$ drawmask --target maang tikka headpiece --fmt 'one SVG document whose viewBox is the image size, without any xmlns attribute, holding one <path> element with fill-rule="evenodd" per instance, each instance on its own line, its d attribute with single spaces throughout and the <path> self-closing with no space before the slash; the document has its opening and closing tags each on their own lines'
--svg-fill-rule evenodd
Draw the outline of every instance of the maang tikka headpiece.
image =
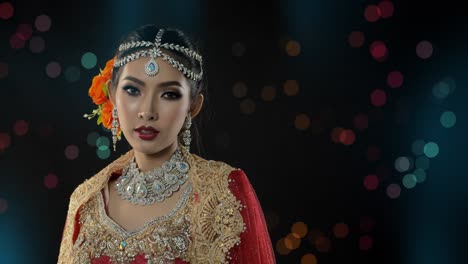
<svg viewBox="0 0 468 264">
<path fill-rule="evenodd" d="M 154 58 L 160 57 L 182 73 L 187 77 L 195 81 L 201 81 L 203 73 L 202 66 L 202 57 L 196 52 L 188 48 L 170 43 L 162 43 L 162 37 L 164 33 L 164 29 L 159 29 L 154 42 L 144 41 L 138 41 L 126 43 L 119 46 L 119 51 L 122 52 L 126 50 L 138 47 L 151 47 L 148 49 L 139 50 L 127 55 L 122 58 L 115 60 L 114 67 L 120 67 L 131 61 L 144 57 L 150 56 L 150 60 L 145 65 L 145 73 L 150 76 L 154 76 L 159 72 L 159 67 Z M 164 48 L 168 50 L 176 50 L 198 61 L 200 65 L 200 72 L 196 73 L 186 67 L 181 63 L 162 51 L 161 48 Z"/>
</svg>

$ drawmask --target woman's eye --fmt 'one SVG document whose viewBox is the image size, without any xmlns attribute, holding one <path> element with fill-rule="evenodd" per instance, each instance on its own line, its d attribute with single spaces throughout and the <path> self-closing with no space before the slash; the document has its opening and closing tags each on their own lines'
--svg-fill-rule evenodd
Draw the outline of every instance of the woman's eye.
<svg viewBox="0 0 468 264">
<path fill-rule="evenodd" d="M 179 93 L 175 92 L 167 92 L 163 94 L 164 99 L 165 98 L 174 100 L 179 98 L 182 96 Z"/>
<path fill-rule="evenodd" d="M 132 95 L 137 95 L 139 94 L 139 90 L 136 88 L 132 86 L 126 86 L 122 88 L 129 94 Z"/>
</svg>

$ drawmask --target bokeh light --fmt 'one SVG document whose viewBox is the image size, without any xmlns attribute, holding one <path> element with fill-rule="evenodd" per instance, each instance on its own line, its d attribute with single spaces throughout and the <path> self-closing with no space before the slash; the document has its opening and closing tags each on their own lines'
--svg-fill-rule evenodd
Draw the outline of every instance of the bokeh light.
<svg viewBox="0 0 468 264">
<path fill-rule="evenodd" d="M 345 129 L 341 127 L 335 127 L 331 132 L 331 138 L 334 143 L 341 143 L 340 140 L 340 136 L 342 132 Z"/>
<path fill-rule="evenodd" d="M 364 177 L 364 187 L 369 191 L 377 189 L 379 184 L 379 180 L 377 176 L 373 174 L 372 174 Z"/>
<path fill-rule="evenodd" d="M 108 147 L 110 143 L 109 137 L 108 139 L 106 136 L 101 136 L 97 138 L 95 144 L 93 144 L 97 147 L 106 146 Z"/>
<path fill-rule="evenodd" d="M 422 169 L 418 168 L 419 169 L 414 170 L 413 174 L 415 175 L 417 182 L 417 183 L 421 183 L 425 181 L 426 179 L 426 171 Z"/>
<path fill-rule="evenodd" d="M 325 253 L 329 252 L 331 249 L 331 241 L 328 237 L 324 236 L 321 236 L 316 239 L 315 244 L 316 249 L 320 252 Z"/>
<path fill-rule="evenodd" d="M 443 127 L 447 128 L 451 128 L 455 126 L 456 122 L 456 117 L 455 113 L 454 113 L 450 111 L 443 112 L 440 118 L 440 122 Z"/>
<path fill-rule="evenodd" d="M 9 73 L 9 67 L 7 63 L 1 62 L 0 63 L 0 79 L 3 78 L 7 77 Z"/>
<path fill-rule="evenodd" d="M 385 61 L 387 59 L 389 51 L 385 43 L 381 41 L 375 41 L 373 42 L 372 42 L 369 49 L 372 56 L 376 61 L 381 62 Z"/>
<path fill-rule="evenodd" d="M 356 136 L 353 130 L 349 129 L 344 129 L 340 134 L 339 139 L 342 144 L 349 146 L 353 144 L 354 144 L 355 140 L 356 140 Z"/>
<path fill-rule="evenodd" d="M 426 143 L 425 141 L 421 139 L 416 139 L 412 144 L 412 151 L 414 155 L 419 156 L 424 154 L 424 147 Z"/>
<path fill-rule="evenodd" d="M 311 122 L 309 116 L 305 114 L 298 114 L 295 119 L 295 125 L 296 129 L 301 130 L 305 130 L 308 128 L 309 128 Z"/>
<path fill-rule="evenodd" d="M 377 106 L 375 107 L 380 107 L 386 104 L 387 98 L 387 96 L 384 90 L 378 89 L 377 89 L 372 92 L 370 97 L 372 105 Z"/>
<path fill-rule="evenodd" d="M 432 158 L 436 157 L 439 153 L 439 147 L 436 143 L 432 142 L 428 142 L 424 147 L 424 153 L 428 158 Z"/>
<path fill-rule="evenodd" d="M 95 54 L 91 52 L 87 52 L 83 54 L 81 58 L 81 62 L 82 66 L 86 69 L 91 69 L 95 67 L 97 63 L 97 58 Z"/>
<path fill-rule="evenodd" d="M 348 39 L 348 41 L 351 47 L 356 48 L 362 47 L 365 41 L 365 37 L 362 31 L 352 31 L 349 36 Z"/>
<path fill-rule="evenodd" d="M 371 162 L 380 160 L 381 156 L 381 151 L 379 147 L 375 146 L 369 146 L 367 150 L 367 157 L 368 161 L 372 161 Z"/>
<path fill-rule="evenodd" d="M 29 40 L 32 36 L 33 30 L 32 25 L 28 24 L 19 24 L 17 28 L 17 30 L 16 34 L 18 37 L 20 39 L 24 41 Z"/>
<path fill-rule="evenodd" d="M 256 106 L 255 101 L 250 98 L 246 98 L 242 100 L 240 104 L 240 109 L 243 114 L 251 114 L 255 112 Z"/>
<path fill-rule="evenodd" d="M 29 124 L 24 120 L 17 120 L 14 124 L 13 126 L 13 130 L 16 135 L 19 136 L 23 136 L 28 133 L 29 128 Z"/>
<path fill-rule="evenodd" d="M 307 253 L 309 254 L 305 254 L 301 259 L 301 263 L 299 264 L 317 264 L 317 260 L 316 256 L 310 253 Z"/>
<path fill-rule="evenodd" d="M 68 160 L 72 160 L 76 159 L 79 155 L 79 150 L 78 146 L 74 145 L 70 145 L 66 147 L 64 153 L 66 157 Z"/>
<path fill-rule="evenodd" d="M 399 185 L 394 183 L 395 184 L 390 184 L 389 187 L 388 185 L 386 190 L 388 197 L 390 197 L 391 199 L 395 199 L 399 197 L 401 192 L 401 187 Z"/>
<path fill-rule="evenodd" d="M 388 0 L 383 0 L 385 1 L 381 1 L 378 5 L 378 7 L 381 12 L 381 17 L 386 19 L 392 17 L 394 12 L 394 6 L 392 2 Z"/>
<path fill-rule="evenodd" d="M 14 13 L 14 9 L 13 5 L 9 2 L 2 2 L 4 3 L 0 3 L 0 18 L 6 20 L 12 17 Z"/>
<path fill-rule="evenodd" d="M 365 236 L 361 236 L 359 240 L 359 246 L 360 250 L 365 251 L 370 250 L 373 246 L 373 241 L 372 237 L 368 235 L 363 235 Z"/>
<path fill-rule="evenodd" d="M 29 43 L 29 47 L 32 53 L 41 53 L 45 48 L 45 41 L 42 37 L 38 36 L 33 36 L 35 37 L 32 37 Z"/>
<path fill-rule="evenodd" d="M 110 147 L 106 145 L 102 145 L 98 147 L 96 151 L 98 157 L 103 160 L 109 158 L 109 157 L 111 153 L 109 148 Z"/>
<path fill-rule="evenodd" d="M 417 179 L 415 175 L 413 174 L 407 174 L 403 177 L 402 182 L 403 186 L 408 189 L 411 189 L 415 187 L 417 182 Z"/>
<path fill-rule="evenodd" d="M 424 156 L 421 156 L 417 158 L 415 163 L 415 167 L 420 169 L 427 170 L 428 170 L 430 165 L 430 161 L 428 157 Z"/>
<path fill-rule="evenodd" d="M 284 240 L 284 245 L 285 245 L 287 249 L 291 250 L 295 250 L 296 249 L 300 246 L 301 242 L 301 239 L 296 237 L 294 234 L 291 233 L 287 235 Z"/>
<path fill-rule="evenodd" d="M 432 44 L 428 41 L 424 41 L 426 40 L 419 42 L 416 46 L 416 53 L 419 58 L 423 59 L 427 59 L 431 57 L 433 53 L 433 48 Z"/>
<path fill-rule="evenodd" d="M 297 56 L 300 54 L 301 50 L 301 46 L 299 42 L 292 40 L 291 40 L 286 43 L 286 47 L 285 47 L 287 55 L 290 56 Z"/>
<path fill-rule="evenodd" d="M 45 14 L 37 16 L 35 22 L 35 26 L 38 31 L 44 32 L 49 31 L 52 23 L 50 17 L 46 15 L 43 15 Z"/>
<path fill-rule="evenodd" d="M 369 124 L 368 117 L 368 116 L 364 114 L 360 114 L 356 116 L 355 117 L 353 121 L 355 129 L 362 131 L 368 128 L 368 122 Z"/>
<path fill-rule="evenodd" d="M 276 246 L 276 251 L 281 255 L 286 255 L 290 253 L 292 251 L 286 247 L 285 244 L 285 240 L 286 239 L 282 238 L 281 239 L 277 241 Z"/>
<path fill-rule="evenodd" d="M 335 236 L 335 237 L 340 238 L 345 238 L 348 236 L 349 232 L 349 228 L 347 224 L 343 223 L 336 223 L 333 228 L 333 232 Z"/>
<path fill-rule="evenodd" d="M 61 67 L 59 63 L 57 62 L 51 62 L 47 64 L 46 69 L 46 73 L 48 77 L 53 78 L 57 78 L 61 73 Z"/>
<path fill-rule="evenodd" d="M 245 53 L 246 49 L 245 45 L 241 42 L 235 42 L 232 46 L 232 55 L 238 57 L 243 56 Z"/>
<path fill-rule="evenodd" d="M 11 136 L 7 133 L 0 133 L 0 151 L 3 151 L 8 148 L 11 144 Z"/>
<path fill-rule="evenodd" d="M 57 187 L 58 183 L 58 178 L 55 174 L 51 173 L 50 173 L 44 177 L 44 184 L 47 189 L 55 189 Z"/>
<path fill-rule="evenodd" d="M 261 92 L 261 98 L 265 101 L 273 101 L 276 95 L 276 90 L 273 86 L 267 85 L 268 86 L 264 86 Z"/>
<path fill-rule="evenodd" d="M 302 238 L 306 236 L 308 232 L 308 228 L 306 224 L 304 222 L 300 221 L 295 223 L 294 223 L 291 228 L 291 234 L 295 236 L 297 238 Z"/>
<path fill-rule="evenodd" d="M 17 34 L 13 34 L 10 38 L 9 42 L 11 47 L 11 48 L 16 49 L 20 49 L 24 47 L 25 45 L 25 40 L 19 38 Z"/>
<path fill-rule="evenodd" d="M 64 73 L 65 79 L 69 82 L 75 82 L 79 80 L 80 78 L 80 70 L 78 67 L 74 66 L 70 66 L 66 68 Z"/>
<path fill-rule="evenodd" d="M 387 77 L 387 83 L 389 87 L 394 88 L 398 88 L 402 86 L 404 80 L 403 75 L 400 71 L 393 71 L 389 73 Z"/>
<path fill-rule="evenodd" d="M 449 83 L 442 81 L 438 82 L 433 86 L 432 92 L 435 97 L 439 99 L 445 99 L 451 93 L 451 89 L 450 88 Z"/>
<path fill-rule="evenodd" d="M 405 172 L 411 169 L 413 165 L 413 162 L 411 158 L 409 157 L 398 157 L 395 161 L 395 169 L 399 172 Z"/>
<path fill-rule="evenodd" d="M 297 81 L 295 80 L 286 80 L 283 86 L 284 93 L 289 96 L 293 96 L 298 94 L 299 90 L 299 85 Z"/>
<path fill-rule="evenodd" d="M 242 98 L 246 96 L 247 94 L 248 87 L 247 86 L 244 82 L 239 81 L 234 84 L 233 87 L 232 91 L 234 96 L 238 98 Z"/>
<path fill-rule="evenodd" d="M 378 6 L 374 5 L 369 5 L 365 8 L 364 15 L 365 19 L 369 22 L 375 22 L 379 20 L 381 16 L 381 12 Z"/>
</svg>

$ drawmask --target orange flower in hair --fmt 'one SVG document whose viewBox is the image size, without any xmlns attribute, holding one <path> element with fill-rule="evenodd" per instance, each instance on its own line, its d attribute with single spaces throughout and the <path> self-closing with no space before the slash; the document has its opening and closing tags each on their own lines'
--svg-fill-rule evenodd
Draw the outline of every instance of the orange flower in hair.
<svg viewBox="0 0 468 264">
<path fill-rule="evenodd" d="M 113 58 L 107 62 L 105 68 L 99 71 L 101 72 L 93 78 L 91 86 L 88 91 L 89 96 L 91 97 L 93 102 L 99 107 L 93 110 L 91 114 L 85 114 L 84 117 L 90 119 L 97 116 L 97 125 L 102 124 L 105 128 L 110 129 L 112 128 L 112 113 L 113 105 L 109 98 L 108 94 L 108 90 L 107 83 L 112 77 L 112 72 L 115 58 Z M 119 126 L 118 135 L 120 140 L 121 131 Z"/>
</svg>

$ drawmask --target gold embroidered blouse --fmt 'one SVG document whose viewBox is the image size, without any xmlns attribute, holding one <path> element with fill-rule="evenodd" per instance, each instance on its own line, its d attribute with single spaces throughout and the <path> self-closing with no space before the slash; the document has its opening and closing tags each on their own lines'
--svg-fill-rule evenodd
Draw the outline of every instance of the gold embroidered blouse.
<svg viewBox="0 0 468 264">
<path fill-rule="evenodd" d="M 147 263 L 172 263 L 176 257 L 190 263 L 229 263 L 228 253 L 235 245 L 240 243 L 240 236 L 244 229 L 244 222 L 240 212 L 242 205 L 230 191 L 228 175 L 235 169 L 222 162 L 207 160 L 190 153 L 184 153 L 190 166 L 190 170 L 188 174 L 190 183 L 186 188 L 178 204 L 169 214 L 153 220 L 135 232 L 129 233 L 120 227 L 107 216 L 104 206 L 101 191 L 107 183 L 111 174 L 125 167 L 133 154 L 133 149 L 110 164 L 94 176 L 86 181 L 76 188 L 71 197 L 58 260 L 58 264 L 71 263 L 90 263 L 91 259 L 107 255 L 113 263 L 131 263 L 139 253 L 147 259 Z M 79 234 L 75 233 L 75 221 L 79 221 L 81 227 Z M 76 219 L 78 211 L 80 218 Z"/>
</svg>

